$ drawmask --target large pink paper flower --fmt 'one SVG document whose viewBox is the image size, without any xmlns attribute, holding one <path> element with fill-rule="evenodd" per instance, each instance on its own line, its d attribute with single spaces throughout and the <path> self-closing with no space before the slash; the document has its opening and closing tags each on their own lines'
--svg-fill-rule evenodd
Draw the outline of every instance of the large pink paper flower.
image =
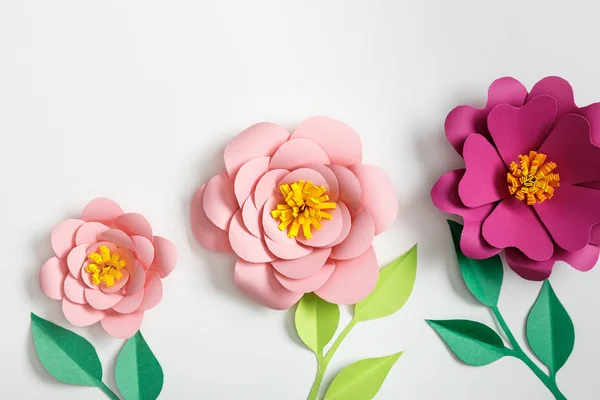
<svg viewBox="0 0 600 400">
<path fill-rule="evenodd" d="M 252 298 L 273 309 L 286 309 L 298 301 L 304 293 L 311 292 L 332 303 L 353 304 L 367 296 L 375 287 L 379 272 L 377 259 L 371 244 L 374 237 L 391 226 L 397 214 L 397 203 L 392 182 L 380 168 L 362 164 L 362 144 L 356 132 L 343 123 L 327 117 L 312 117 L 304 121 L 292 134 L 274 123 L 258 123 L 241 132 L 227 145 L 224 155 L 226 171 L 214 177 L 197 191 L 191 206 L 192 229 L 198 242 L 208 249 L 221 252 L 235 252 L 238 258 L 235 268 L 234 279 L 239 288 Z"/>
<path fill-rule="evenodd" d="M 161 280 L 170 274 L 176 265 L 177 254 L 174 245 L 165 238 L 154 236 L 150 224 L 141 214 L 125 213 L 113 200 L 98 198 L 89 203 L 83 210 L 81 219 L 68 219 L 56 225 L 51 235 L 51 244 L 56 255 L 48 260 L 40 269 L 40 283 L 42 291 L 50 298 L 62 301 L 62 309 L 67 321 L 76 326 L 89 326 L 99 321 L 106 332 L 115 337 L 128 338 L 136 334 L 146 311 L 156 306 L 161 301 L 163 290 Z"/>
<path fill-rule="evenodd" d="M 469 257 L 479 259 L 491 257 L 504 249 L 508 263 L 514 271 L 526 279 L 543 280 L 550 276 L 555 260 L 565 261 L 578 270 L 587 271 L 595 265 L 600 252 L 600 189 L 600 148 L 593 143 L 600 143 L 600 102 L 581 108 L 575 105 L 572 88 L 567 81 L 557 77 L 547 77 L 538 82 L 529 93 L 521 83 L 512 78 L 501 78 L 492 83 L 489 89 L 487 105 L 482 110 L 469 106 L 456 107 L 446 118 L 445 128 L 448 139 L 465 161 L 465 168 L 448 172 L 439 179 L 431 191 L 434 204 L 443 211 L 460 215 L 465 220 L 460 249 Z"/>
</svg>

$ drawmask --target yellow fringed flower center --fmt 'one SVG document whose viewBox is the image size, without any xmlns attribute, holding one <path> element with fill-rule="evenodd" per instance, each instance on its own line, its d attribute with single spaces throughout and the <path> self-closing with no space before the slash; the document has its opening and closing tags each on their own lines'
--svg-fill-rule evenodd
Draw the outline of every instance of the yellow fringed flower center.
<svg viewBox="0 0 600 400">
<path fill-rule="evenodd" d="M 115 253 L 111 254 L 110 250 L 105 246 L 100 246 L 99 248 L 100 254 L 96 253 L 92 253 L 87 258 L 94 263 L 88 263 L 86 270 L 91 276 L 91 281 L 95 284 L 105 283 L 106 287 L 110 287 L 114 285 L 116 281 L 120 280 L 123 275 L 120 270 L 126 266 L 127 264 L 125 260 L 121 260 L 119 255 Z"/>
<path fill-rule="evenodd" d="M 546 162 L 547 155 L 530 150 L 529 155 L 519 155 L 519 164 L 513 161 L 509 167 L 510 171 L 507 176 L 508 185 L 508 189 L 511 195 L 515 195 L 518 200 L 525 201 L 529 205 L 540 203 L 552 197 L 556 188 L 560 186 L 560 178 L 558 173 L 551 173 L 557 168 L 557 164 L 553 162 Z"/>
<path fill-rule="evenodd" d="M 279 187 L 284 199 L 285 203 L 277 205 L 276 209 L 271 211 L 272 217 L 281 221 L 278 226 L 280 230 L 288 230 L 287 236 L 291 238 L 297 237 L 301 226 L 305 238 L 308 239 L 312 238 L 311 226 L 318 230 L 321 228 L 321 219 L 327 219 L 331 220 L 333 216 L 322 210 L 332 209 L 336 208 L 336 202 L 329 202 L 329 197 L 326 193 L 326 188 L 322 186 L 315 186 L 312 182 L 300 180 L 291 184 L 284 184 Z"/>
</svg>

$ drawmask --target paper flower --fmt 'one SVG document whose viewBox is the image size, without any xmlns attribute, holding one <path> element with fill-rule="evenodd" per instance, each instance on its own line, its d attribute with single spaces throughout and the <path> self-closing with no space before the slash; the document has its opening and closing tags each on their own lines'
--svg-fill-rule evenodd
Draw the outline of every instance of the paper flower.
<svg viewBox="0 0 600 400">
<path fill-rule="evenodd" d="M 56 225 L 51 235 L 51 244 L 56 255 L 48 260 L 40 269 L 40 283 L 42 291 L 50 298 L 62 301 L 62 309 L 67 321 L 76 326 L 89 326 L 99 321 L 106 332 L 115 337 L 128 338 L 136 334 L 146 311 L 156 306 L 162 298 L 162 279 L 169 275 L 175 266 L 177 255 L 174 245 L 165 238 L 154 236 L 150 224 L 141 214 L 125 213 L 114 201 L 99 197 L 89 203 L 84 209 L 80 219 L 68 219 Z"/>
<path fill-rule="evenodd" d="M 432 200 L 440 210 L 462 216 L 464 220 L 464 230 L 460 242 L 462 251 L 469 257 L 479 259 L 491 257 L 504 249 L 507 261 L 512 269 L 527 280 L 544 280 L 550 275 L 555 261 L 562 260 L 581 271 L 587 271 L 595 265 L 599 255 L 600 231 L 600 186 L 600 148 L 592 142 L 600 143 L 600 102 L 581 108 L 575 105 L 572 88 L 567 81 L 557 77 L 547 77 L 538 82 L 529 93 L 521 83 L 512 78 L 501 78 L 492 83 L 489 89 L 487 105 L 481 109 L 468 106 L 457 107 L 446 117 L 445 128 L 448 139 L 465 161 L 465 168 L 448 172 L 439 179 L 432 190 Z"/>
<path fill-rule="evenodd" d="M 397 215 L 397 203 L 392 182 L 380 168 L 362 164 L 362 144 L 356 132 L 343 123 L 327 117 L 313 117 L 306 120 L 291 134 L 274 123 L 258 123 L 246 129 L 229 142 L 224 153 L 226 172 L 216 175 L 196 192 L 191 207 L 192 228 L 197 241 L 206 248 L 221 252 L 234 252 L 238 257 L 233 278 L 239 288 L 252 298 L 273 309 L 286 309 L 298 301 L 304 293 L 311 292 L 332 303 L 353 304 L 367 296 L 375 287 L 379 273 L 377 259 L 371 244 L 374 237 L 389 228 Z"/>
</svg>

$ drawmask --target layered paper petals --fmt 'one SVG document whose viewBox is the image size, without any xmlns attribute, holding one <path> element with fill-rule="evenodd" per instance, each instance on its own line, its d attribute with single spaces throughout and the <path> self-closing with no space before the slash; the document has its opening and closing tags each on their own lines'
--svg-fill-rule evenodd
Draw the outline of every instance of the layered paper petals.
<svg viewBox="0 0 600 400">
<path fill-rule="evenodd" d="M 124 212 L 118 204 L 111 200 L 106 198 L 96 198 L 86 205 L 82 213 L 81 219 L 88 222 L 99 222 L 111 227 L 118 216 L 123 214 Z"/>
<path fill-rule="evenodd" d="M 67 275 L 68 270 L 65 262 L 57 257 L 52 257 L 42 265 L 39 276 L 41 289 L 44 294 L 49 297 L 56 300 L 61 300 L 64 294 L 63 287 L 63 283 Z"/>
<path fill-rule="evenodd" d="M 74 219 L 68 219 L 58 224 L 53 230 L 51 234 L 51 245 L 56 255 L 60 258 L 64 258 L 75 245 L 75 240 L 77 232 L 82 225 L 85 224 L 85 221 Z"/>
<path fill-rule="evenodd" d="M 217 227 L 209 220 L 204 211 L 203 201 L 206 184 L 199 188 L 192 199 L 191 212 L 191 225 L 194 236 L 201 245 L 210 250 L 225 253 L 232 252 L 231 246 L 229 243 L 227 232 Z"/>
<path fill-rule="evenodd" d="M 111 335 L 117 338 L 123 339 L 127 339 L 133 336 L 139 329 L 145 312 L 138 311 L 128 314 L 121 314 L 113 311 L 109 311 L 100 322 L 104 330 Z"/>
<path fill-rule="evenodd" d="M 216 226 L 222 230 L 227 231 L 231 220 L 236 212 L 239 208 L 234 192 L 233 183 L 225 172 L 213 177 L 206 186 L 203 199 L 203 205 L 204 211 L 209 220 Z"/>
<path fill-rule="evenodd" d="M 311 140 L 302 138 L 297 139 L 292 139 L 284 144 L 276 151 L 271 160 L 270 169 L 286 169 L 291 170 L 312 164 L 329 164 L 330 161 L 325 152 L 318 144 Z"/>
</svg>

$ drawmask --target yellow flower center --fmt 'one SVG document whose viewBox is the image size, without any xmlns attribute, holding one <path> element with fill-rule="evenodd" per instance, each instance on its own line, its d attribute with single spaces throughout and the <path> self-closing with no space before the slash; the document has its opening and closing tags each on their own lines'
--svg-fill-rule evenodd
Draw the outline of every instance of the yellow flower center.
<svg viewBox="0 0 600 400">
<path fill-rule="evenodd" d="M 329 198 L 326 194 L 326 188 L 322 186 L 315 186 L 312 182 L 300 180 L 291 184 L 284 184 L 279 187 L 284 199 L 285 203 L 277 205 L 277 208 L 271 212 L 272 217 L 281 221 L 278 226 L 281 231 L 288 229 L 288 237 L 293 238 L 297 236 L 299 232 L 300 226 L 302 226 L 304 237 L 308 239 L 312 238 L 311 226 L 314 226 L 318 231 L 321 227 L 321 219 L 332 219 L 332 215 L 321 210 L 336 209 L 336 202 L 328 202 Z"/>
<path fill-rule="evenodd" d="M 116 280 L 120 280 L 123 275 L 120 269 L 124 268 L 127 264 L 125 260 L 121 260 L 119 255 L 115 253 L 111 254 L 110 250 L 105 246 L 100 246 L 99 248 L 100 254 L 96 253 L 92 253 L 88 257 L 93 263 L 88 264 L 86 267 L 86 271 L 91 274 L 91 281 L 95 284 L 105 283 L 106 287 L 110 287 L 114 285 Z"/>
<path fill-rule="evenodd" d="M 509 184 L 508 189 L 511 195 L 514 194 L 517 199 L 521 201 L 526 201 L 528 205 L 533 205 L 544 201 L 551 198 L 554 194 L 555 188 L 560 186 L 560 179 L 559 174 L 551 172 L 557 168 L 557 164 L 553 162 L 546 163 L 547 155 L 530 150 L 529 155 L 519 155 L 519 164 L 513 161 L 509 167 L 510 172 L 508 173 L 507 180 Z"/>
</svg>

